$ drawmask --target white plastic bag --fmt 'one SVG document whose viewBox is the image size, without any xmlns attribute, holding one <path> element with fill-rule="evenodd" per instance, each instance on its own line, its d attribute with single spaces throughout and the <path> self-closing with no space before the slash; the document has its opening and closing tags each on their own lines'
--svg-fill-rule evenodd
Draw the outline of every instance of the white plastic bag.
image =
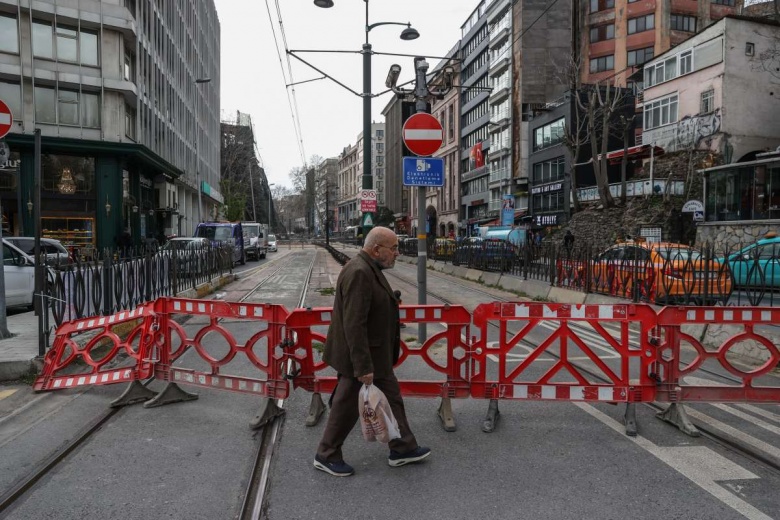
<svg viewBox="0 0 780 520">
<path fill-rule="evenodd" d="M 366 441 L 377 441 L 385 443 L 401 437 L 398 424 L 392 413 L 391 409 L 383 392 L 374 385 L 366 385 L 364 384 L 360 391 L 358 405 L 363 435 Z"/>
</svg>

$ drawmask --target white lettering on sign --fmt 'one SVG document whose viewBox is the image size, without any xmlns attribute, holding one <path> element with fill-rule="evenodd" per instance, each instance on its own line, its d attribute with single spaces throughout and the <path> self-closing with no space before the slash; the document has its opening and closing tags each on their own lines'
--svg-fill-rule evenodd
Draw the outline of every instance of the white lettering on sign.
<svg viewBox="0 0 780 520">
<path fill-rule="evenodd" d="M 536 224 L 540 226 L 557 225 L 558 217 L 557 213 L 552 215 L 536 215 Z"/>
<path fill-rule="evenodd" d="M 688 200 L 683 206 L 681 211 L 685 213 L 704 212 L 704 207 L 702 202 L 697 200 Z"/>
<path fill-rule="evenodd" d="M 544 185 L 542 186 L 536 186 L 531 189 L 531 193 L 534 194 L 544 193 L 552 191 L 560 191 L 563 187 L 563 183 L 559 182 L 557 183 Z"/>
</svg>

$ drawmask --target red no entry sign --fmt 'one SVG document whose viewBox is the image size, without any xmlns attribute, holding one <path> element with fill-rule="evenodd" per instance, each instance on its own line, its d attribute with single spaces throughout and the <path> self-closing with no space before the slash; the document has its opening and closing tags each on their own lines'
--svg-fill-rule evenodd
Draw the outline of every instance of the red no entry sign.
<svg viewBox="0 0 780 520">
<path fill-rule="evenodd" d="M 0 139 L 4 137 L 10 131 L 13 121 L 13 117 L 10 109 L 6 103 L 0 100 Z"/>
<path fill-rule="evenodd" d="M 403 140 L 409 150 L 413 153 L 419 156 L 430 156 L 440 148 L 442 141 L 442 127 L 438 120 L 430 114 L 424 113 L 418 113 L 409 117 L 404 124 L 403 129 Z"/>
</svg>

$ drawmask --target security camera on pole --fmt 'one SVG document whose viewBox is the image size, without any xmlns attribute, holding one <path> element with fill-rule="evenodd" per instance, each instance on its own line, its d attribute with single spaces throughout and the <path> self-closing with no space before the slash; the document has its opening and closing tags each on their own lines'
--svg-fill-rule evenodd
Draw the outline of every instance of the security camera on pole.
<svg viewBox="0 0 780 520">
<path fill-rule="evenodd" d="M 415 67 L 415 87 L 412 91 L 398 88 L 396 83 L 401 71 L 400 65 L 391 65 L 385 85 L 399 96 L 413 95 L 415 102 L 416 112 L 403 123 L 403 139 L 408 149 L 419 157 L 403 157 L 403 184 L 407 186 L 418 186 L 418 224 L 417 228 L 418 256 L 418 304 L 426 304 L 427 234 L 422 225 L 425 212 L 425 189 L 430 186 L 442 187 L 444 183 L 444 167 L 442 158 L 422 158 L 431 155 L 441 146 L 443 132 L 439 121 L 427 112 L 427 104 L 430 99 L 443 97 L 452 87 L 453 68 L 449 67 L 444 68 L 444 87 L 431 91 L 428 86 L 426 77 L 429 66 L 424 57 L 416 57 L 414 61 Z M 419 324 L 419 338 L 422 343 L 427 339 L 426 324 Z"/>
</svg>

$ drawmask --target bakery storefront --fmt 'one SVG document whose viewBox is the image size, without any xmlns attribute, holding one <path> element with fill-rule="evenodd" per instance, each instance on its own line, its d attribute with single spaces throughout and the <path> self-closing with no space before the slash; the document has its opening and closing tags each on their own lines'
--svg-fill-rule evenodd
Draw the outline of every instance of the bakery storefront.
<svg viewBox="0 0 780 520">
<path fill-rule="evenodd" d="M 158 208 L 153 182 L 159 180 L 170 184 L 180 173 L 139 145 L 98 142 L 51 140 L 43 138 L 41 158 L 40 211 L 41 237 L 57 239 L 67 248 L 78 251 L 82 257 L 93 257 L 95 251 L 116 248 L 118 238 L 125 229 L 129 231 L 135 245 L 141 245 L 144 239 L 158 235 L 164 208 Z M 35 236 L 35 165 L 32 136 L 10 134 L 7 139 L 10 151 L 8 161 L 0 167 L 0 198 L 4 235 Z"/>
</svg>

